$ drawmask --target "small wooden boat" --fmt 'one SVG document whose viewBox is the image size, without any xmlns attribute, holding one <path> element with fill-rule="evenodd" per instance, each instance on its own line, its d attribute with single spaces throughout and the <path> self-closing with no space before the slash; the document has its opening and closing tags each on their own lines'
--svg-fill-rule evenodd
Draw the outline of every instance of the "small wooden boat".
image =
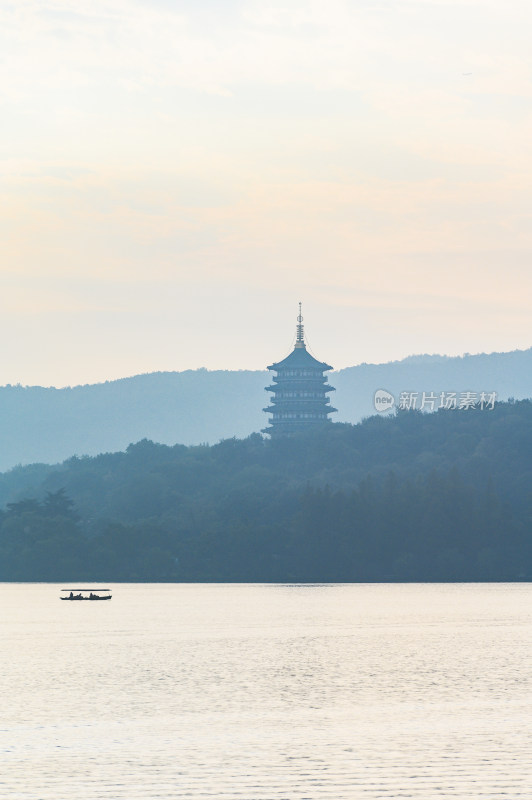
<svg viewBox="0 0 532 800">
<path fill-rule="evenodd" d="M 70 601 L 92 601 L 111 600 L 112 596 L 109 589 L 77 589 L 73 590 L 69 589 L 64 589 L 61 593 L 70 593 L 66 596 L 59 597 L 61 600 Z M 106 592 L 110 594 L 95 594 L 98 592 Z"/>
</svg>

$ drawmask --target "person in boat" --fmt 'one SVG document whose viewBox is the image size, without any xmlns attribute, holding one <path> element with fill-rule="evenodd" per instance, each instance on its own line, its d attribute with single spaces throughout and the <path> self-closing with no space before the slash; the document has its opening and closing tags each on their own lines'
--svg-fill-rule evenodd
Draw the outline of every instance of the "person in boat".
<svg viewBox="0 0 532 800">
<path fill-rule="evenodd" d="M 74 596 L 72 591 L 70 591 L 69 599 L 73 599 Z"/>
</svg>

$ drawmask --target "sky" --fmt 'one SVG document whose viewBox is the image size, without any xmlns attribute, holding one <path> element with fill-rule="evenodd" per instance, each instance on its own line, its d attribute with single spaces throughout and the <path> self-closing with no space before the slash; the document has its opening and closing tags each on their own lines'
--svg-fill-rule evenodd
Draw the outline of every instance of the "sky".
<svg viewBox="0 0 532 800">
<path fill-rule="evenodd" d="M 289 0 L 0 0 L 0 291 L 0 384 L 77 385 L 159 370 L 212 369 L 261 369 L 290 352 L 300 300 L 312 353 L 339 369 L 363 362 L 385 362 L 417 353 L 459 354 L 531 347 L 530 316 L 532 261 L 532 4 L 527 0 Z"/>
</svg>

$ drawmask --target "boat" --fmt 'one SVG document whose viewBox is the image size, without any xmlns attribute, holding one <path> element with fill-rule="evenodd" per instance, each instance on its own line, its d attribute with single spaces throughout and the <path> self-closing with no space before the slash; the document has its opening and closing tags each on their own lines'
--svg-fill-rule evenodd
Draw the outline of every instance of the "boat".
<svg viewBox="0 0 532 800">
<path fill-rule="evenodd" d="M 70 593 L 66 596 L 59 597 L 61 600 L 68 601 L 97 601 L 112 600 L 111 589 L 63 589 L 61 593 Z M 109 594 L 95 594 L 103 592 Z"/>
</svg>

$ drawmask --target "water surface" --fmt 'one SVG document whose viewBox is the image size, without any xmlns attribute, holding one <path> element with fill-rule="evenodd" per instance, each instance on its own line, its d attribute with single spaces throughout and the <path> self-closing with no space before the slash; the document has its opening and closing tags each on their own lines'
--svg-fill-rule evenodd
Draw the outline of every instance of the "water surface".
<svg viewBox="0 0 532 800">
<path fill-rule="evenodd" d="M 60 587 L 48 584 L 4 584 L 0 586 L 1 622 L 0 796 L 20 800 L 143 800 L 178 798 L 229 800 L 340 800 L 526 798 L 532 797 L 531 682 L 532 584 L 429 585 L 116 585 L 111 603 L 60 603 Z"/>
</svg>

